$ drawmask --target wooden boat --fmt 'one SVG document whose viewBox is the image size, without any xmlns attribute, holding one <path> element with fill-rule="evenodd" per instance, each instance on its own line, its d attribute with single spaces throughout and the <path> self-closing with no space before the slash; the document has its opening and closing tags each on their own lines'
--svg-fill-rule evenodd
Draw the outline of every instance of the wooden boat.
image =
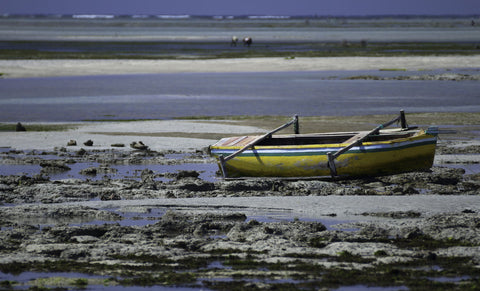
<svg viewBox="0 0 480 291">
<path fill-rule="evenodd" d="M 224 138 L 210 146 L 210 153 L 218 159 L 220 169 L 224 178 L 237 177 L 309 177 L 322 176 L 343 177 L 374 176 L 413 171 L 429 170 L 433 163 L 438 131 L 437 127 L 430 127 L 426 130 L 407 126 L 404 114 L 402 110 L 398 117 L 369 131 L 302 134 L 298 134 L 298 116 L 294 117 L 292 121 L 262 136 L 245 136 Z M 288 135 L 274 135 L 272 134 L 294 123 L 297 133 Z M 384 129 L 392 124 L 401 121 L 401 128 Z"/>
</svg>

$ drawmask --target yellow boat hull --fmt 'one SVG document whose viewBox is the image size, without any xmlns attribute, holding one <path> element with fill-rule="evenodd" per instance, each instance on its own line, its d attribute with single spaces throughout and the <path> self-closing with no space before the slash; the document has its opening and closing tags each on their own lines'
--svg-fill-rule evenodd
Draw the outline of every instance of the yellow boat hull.
<svg viewBox="0 0 480 291">
<path fill-rule="evenodd" d="M 412 137 L 376 142 L 365 142 L 352 148 L 335 159 L 335 165 L 338 176 L 374 176 L 430 169 L 433 163 L 437 139 L 435 135 L 422 132 Z M 328 152 L 335 152 L 346 144 L 319 144 L 317 145 L 265 146 L 255 146 L 251 149 L 245 151 L 224 163 L 223 167 L 219 165 L 225 177 L 297 177 L 330 176 L 331 171 L 328 165 Z M 210 147 L 211 153 L 218 158 L 235 152 L 240 147 L 230 146 L 221 146 L 220 142 Z"/>
</svg>

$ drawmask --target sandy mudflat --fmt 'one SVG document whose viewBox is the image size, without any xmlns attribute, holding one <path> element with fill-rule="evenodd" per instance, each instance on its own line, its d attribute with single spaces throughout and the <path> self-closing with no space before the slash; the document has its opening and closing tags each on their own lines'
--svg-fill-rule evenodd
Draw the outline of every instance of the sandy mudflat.
<svg viewBox="0 0 480 291">
<path fill-rule="evenodd" d="M 0 73 L 7 78 L 66 76 L 99 75 L 130 74 L 172 73 L 193 72 L 258 72 L 281 71 L 303 71 L 368 70 L 393 69 L 420 70 L 464 68 L 478 68 L 480 63 L 480 56 L 428 56 L 422 57 L 411 56 L 407 57 L 338 57 L 316 58 L 297 58 L 293 59 L 275 58 L 254 58 L 199 60 L 0 60 Z"/>
<path fill-rule="evenodd" d="M 336 213 L 335 221 L 352 220 L 358 221 L 367 220 L 379 220 L 383 218 L 368 216 L 360 216 L 359 213 L 376 212 L 392 212 L 400 209 L 420 212 L 427 216 L 450 212 L 460 212 L 465 209 L 480 210 L 478 203 L 480 197 L 472 195 L 459 196 L 453 195 L 436 196 L 433 200 L 431 195 L 393 196 L 339 196 L 333 195 L 331 196 L 305 196 L 300 199 L 296 197 L 239 197 L 201 198 L 155 199 L 108 201 L 91 201 L 79 203 L 74 203 L 96 208 L 112 208 L 129 206 L 178 205 L 186 206 L 193 205 L 215 208 L 212 206 L 221 206 L 226 208 L 218 208 L 222 211 L 229 207 L 243 207 L 248 211 L 253 211 L 252 215 L 262 211 L 272 211 L 276 208 L 278 216 L 291 217 L 300 217 L 309 219 L 324 220 L 328 213 Z M 281 210 L 288 210 L 287 213 L 281 213 Z"/>
<path fill-rule="evenodd" d="M 213 139 L 207 139 L 187 137 L 189 133 L 196 134 L 208 133 L 239 134 L 256 133 L 254 132 L 264 133 L 265 129 L 248 126 L 209 123 L 198 120 L 189 121 L 177 120 L 157 120 L 155 121 L 117 122 L 104 122 L 100 123 L 90 122 L 86 122 L 71 124 L 77 128 L 66 131 L 55 131 L 37 132 L 33 131 L 19 132 L 0 132 L 0 147 L 4 147 L 20 150 L 51 150 L 56 147 L 61 147 L 66 146 L 69 140 L 73 140 L 77 141 L 77 146 L 69 147 L 69 149 L 74 150 L 84 147 L 83 143 L 89 139 L 93 141 L 93 149 L 106 149 L 111 148 L 111 144 L 124 144 L 127 148 L 130 143 L 136 141 L 141 141 L 152 150 L 171 150 L 190 151 L 203 148 L 217 141 Z M 178 132 L 185 133 L 186 137 L 174 137 L 162 136 L 162 133 L 167 133 L 169 132 Z M 28 129 L 29 123 L 24 124 Z"/>
<path fill-rule="evenodd" d="M 0 132 L 0 147 L 5 147 L 20 150 L 51 150 L 56 147 L 61 147 L 66 146 L 68 141 L 73 140 L 77 141 L 77 146 L 69 147 L 69 149 L 74 150 L 84 147 L 83 143 L 90 139 L 94 142 L 92 149 L 106 149 L 111 148 L 111 144 L 123 144 L 128 148 L 130 143 L 136 141 L 141 141 L 152 150 L 168 150 L 193 151 L 197 149 L 201 149 L 215 142 L 217 140 L 186 137 L 172 137 L 162 136 L 162 133 L 175 132 L 185 133 L 187 137 L 189 133 L 196 134 L 215 133 L 244 134 L 257 132 L 262 133 L 266 131 L 255 127 L 224 124 L 218 124 L 199 121 L 163 120 L 157 121 L 115 122 L 105 122 L 99 123 L 91 122 L 87 122 L 72 124 L 76 128 L 66 131 L 61 131 L 31 132 L 27 130 L 26 132 Z M 24 124 L 28 130 L 29 123 Z"/>
</svg>

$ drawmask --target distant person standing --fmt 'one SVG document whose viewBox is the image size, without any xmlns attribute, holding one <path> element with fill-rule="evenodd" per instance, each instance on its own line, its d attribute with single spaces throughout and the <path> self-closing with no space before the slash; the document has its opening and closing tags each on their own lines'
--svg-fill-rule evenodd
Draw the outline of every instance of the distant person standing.
<svg viewBox="0 0 480 291">
<path fill-rule="evenodd" d="M 237 47 L 235 46 L 237 46 L 238 38 L 237 36 L 233 36 L 231 40 L 231 46 Z"/>
<path fill-rule="evenodd" d="M 243 40 L 243 45 L 246 46 L 250 47 L 250 46 L 252 43 L 252 38 L 250 37 L 245 37 Z"/>
</svg>

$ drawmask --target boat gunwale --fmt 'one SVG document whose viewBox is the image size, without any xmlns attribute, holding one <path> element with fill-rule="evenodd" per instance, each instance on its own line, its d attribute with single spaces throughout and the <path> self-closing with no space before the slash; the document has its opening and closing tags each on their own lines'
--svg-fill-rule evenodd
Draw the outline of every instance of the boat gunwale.
<svg viewBox="0 0 480 291">
<path fill-rule="evenodd" d="M 410 131 L 412 130 L 395 133 L 385 133 L 383 132 L 376 136 L 386 137 L 392 136 L 390 139 L 375 141 L 365 141 L 356 147 L 362 147 L 380 145 L 386 145 L 426 139 L 428 134 L 423 130 Z M 348 143 L 343 142 L 339 143 L 332 143 L 292 144 L 266 145 L 258 144 L 251 148 L 257 150 L 280 149 L 290 150 L 301 149 L 314 149 L 337 148 L 341 148 L 347 145 Z M 225 150 L 234 151 L 243 147 L 243 144 L 235 145 L 231 146 L 227 145 L 222 145 L 222 139 L 213 145 L 210 146 L 210 150 L 215 151 Z M 272 138 L 275 139 L 296 139 L 301 135 L 277 135 Z M 316 138 L 327 137 L 325 138 L 331 137 L 323 134 L 302 134 L 301 137 L 309 138 L 308 137 Z M 245 136 L 248 137 L 254 138 L 257 136 Z M 332 133 L 335 134 L 345 134 L 343 133 Z M 353 137 L 356 133 L 351 133 Z M 237 138 L 236 136 L 231 138 Z M 242 140 L 246 140 L 244 137 Z"/>
</svg>

